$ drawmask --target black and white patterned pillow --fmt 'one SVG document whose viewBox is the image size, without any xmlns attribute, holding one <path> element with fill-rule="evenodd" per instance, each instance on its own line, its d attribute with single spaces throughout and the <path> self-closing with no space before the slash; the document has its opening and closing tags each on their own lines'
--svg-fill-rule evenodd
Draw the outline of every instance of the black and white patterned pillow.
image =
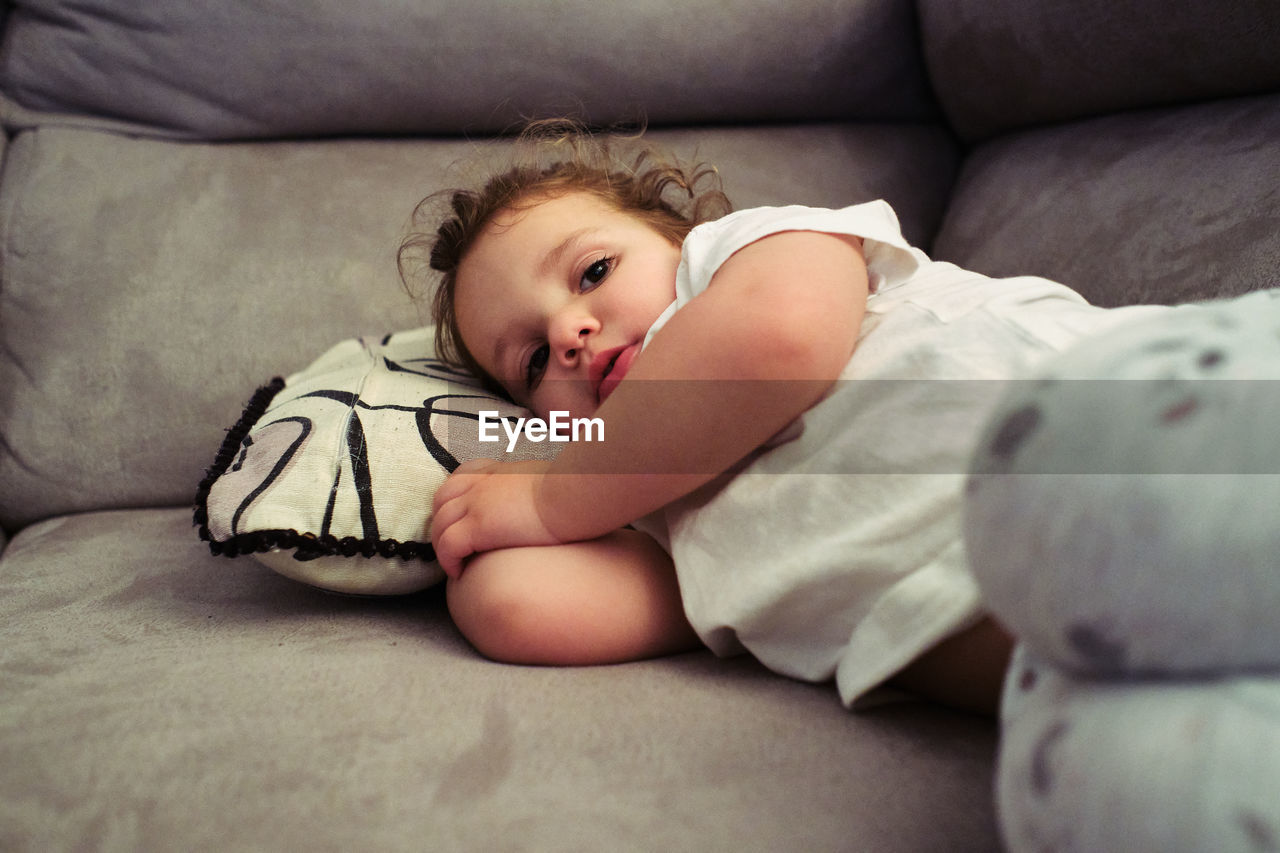
<svg viewBox="0 0 1280 853">
<path fill-rule="evenodd" d="M 498 412 L 502 418 L 526 417 L 529 412 L 485 391 L 476 380 L 435 358 L 431 326 L 375 339 L 357 338 L 338 343 L 302 372 L 260 387 L 223 443 L 198 492 L 195 522 L 215 556 L 251 555 L 282 575 L 333 591 L 358 594 L 401 594 L 421 590 L 444 579 L 429 540 L 432 496 L 450 472 L 468 459 L 500 456 L 505 460 L 551 458 L 556 446 L 520 437 L 508 453 L 506 439 L 499 445 L 479 442 L 479 412 Z"/>
</svg>

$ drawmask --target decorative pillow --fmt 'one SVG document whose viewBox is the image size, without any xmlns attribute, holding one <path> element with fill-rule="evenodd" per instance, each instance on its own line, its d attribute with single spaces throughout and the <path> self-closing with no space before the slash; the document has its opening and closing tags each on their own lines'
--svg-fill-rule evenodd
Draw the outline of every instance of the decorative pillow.
<svg viewBox="0 0 1280 853">
<path fill-rule="evenodd" d="M 492 420 L 486 433 L 503 435 L 500 443 L 480 442 L 480 412 L 498 412 L 500 418 L 523 418 L 530 413 L 482 389 L 477 380 L 434 358 L 432 326 L 373 339 L 357 338 L 338 343 L 302 372 L 259 388 L 226 438 L 198 491 L 195 522 L 214 554 L 232 557 L 249 554 L 282 575 L 333 591 L 360 594 L 401 594 L 421 590 L 444 579 L 429 539 L 433 493 L 451 472 L 468 459 L 500 456 L 505 460 L 552 458 L 558 445 L 508 437 Z"/>
</svg>

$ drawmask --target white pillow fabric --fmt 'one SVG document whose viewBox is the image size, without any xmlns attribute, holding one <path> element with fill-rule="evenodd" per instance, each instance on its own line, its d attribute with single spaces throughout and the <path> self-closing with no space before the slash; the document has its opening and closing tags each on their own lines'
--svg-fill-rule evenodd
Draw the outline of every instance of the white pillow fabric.
<svg viewBox="0 0 1280 853">
<path fill-rule="evenodd" d="M 552 457 L 557 445 L 503 437 L 500 443 L 480 442 L 478 424 L 481 410 L 514 419 L 530 413 L 484 390 L 476 379 L 434 358 L 432 326 L 373 339 L 351 338 L 331 348 L 305 370 L 259 389 L 228 435 L 199 490 L 194 520 L 214 554 L 232 557 L 249 554 L 283 575 L 332 591 L 359 594 L 400 594 L 421 590 L 444 579 L 429 540 L 432 496 L 451 471 L 467 459 L 497 457 L 510 461 Z"/>
</svg>

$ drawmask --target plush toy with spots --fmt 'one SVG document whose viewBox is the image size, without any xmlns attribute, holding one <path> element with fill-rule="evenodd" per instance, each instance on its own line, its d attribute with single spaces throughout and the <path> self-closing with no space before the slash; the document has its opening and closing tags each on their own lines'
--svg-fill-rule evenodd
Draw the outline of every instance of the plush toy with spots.
<svg viewBox="0 0 1280 853">
<path fill-rule="evenodd" d="M 1002 832 L 1013 851 L 1277 851 L 1280 839 L 1280 291 L 1263 291 L 1235 299 L 1170 309 L 1081 342 L 1043 365 L 1039 376 L 1011 388 L 980 442 L 966 490 L 965 534 L 972 567 L 991 611 L 1022 641 L 1005 688 L 997 792 Z"/>
</svg>

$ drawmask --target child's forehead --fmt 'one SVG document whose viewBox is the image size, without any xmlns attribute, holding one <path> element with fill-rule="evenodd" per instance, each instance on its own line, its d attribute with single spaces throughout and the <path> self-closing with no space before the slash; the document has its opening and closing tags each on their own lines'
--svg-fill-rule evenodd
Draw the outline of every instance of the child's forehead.
<svg viewBox="0 0 1280 853">
<path fill-rule="evenodd" d="M 481 233 L 478 244 L 489 240 L 495 243 L 506 244 L 503 248 L 509 250 L 516 244 L 525 246 L 532 251 L 548 252 L 550 247 L 567 239 L 570 235 L 594 231 L 601 231 L 618 222 L 613 218 L 616 214 L 589 197 L 579 198 L 560 196 L 511 206 L 496 213 Z"/>
<path fill-rule="evenodd" d="M 569 191 L 535 193 L 524 199 L 516 201 L 500 214 L 510 220 L 516 221 L 532 214 L 538 217 L 553 221 L 560 217 L 596 218 L 601 220 L 622 219 L 631 219 L 635 216 L 623 210 L 616 203 L 593 192 L 585 190 L 567 190 Z"/>
<path fill-rule="evenodd" d="M 523 275 L 526 270 L 540 276 L 550 274 L 557 263 L 587 243 L 602 240 L 620 226 L 625 226 L 630 218 L 588 193 L 575 192 L 517 202 L 494 215 L 459 263 L 458 290 L 464 290 L 462 281 L 478 278 L 485 281 L 500 272 L 499 279 Z"/>
<path fill-rule="evenodd" d="M 603 240 L 612 235 L 621 238 L 624 233 L 648 225 L 642 218 L 622 210 L 588 193 L 575 193 L 571 195 L 560 195 L 507 208 L 495 215 L 481 233 L 469 255 L 484 253 L 487 249 L 505 255 L 515 252 L 523 256 L 536 255 L 542 267 L 569 249 L 593 238 Z"/>
</svg>

